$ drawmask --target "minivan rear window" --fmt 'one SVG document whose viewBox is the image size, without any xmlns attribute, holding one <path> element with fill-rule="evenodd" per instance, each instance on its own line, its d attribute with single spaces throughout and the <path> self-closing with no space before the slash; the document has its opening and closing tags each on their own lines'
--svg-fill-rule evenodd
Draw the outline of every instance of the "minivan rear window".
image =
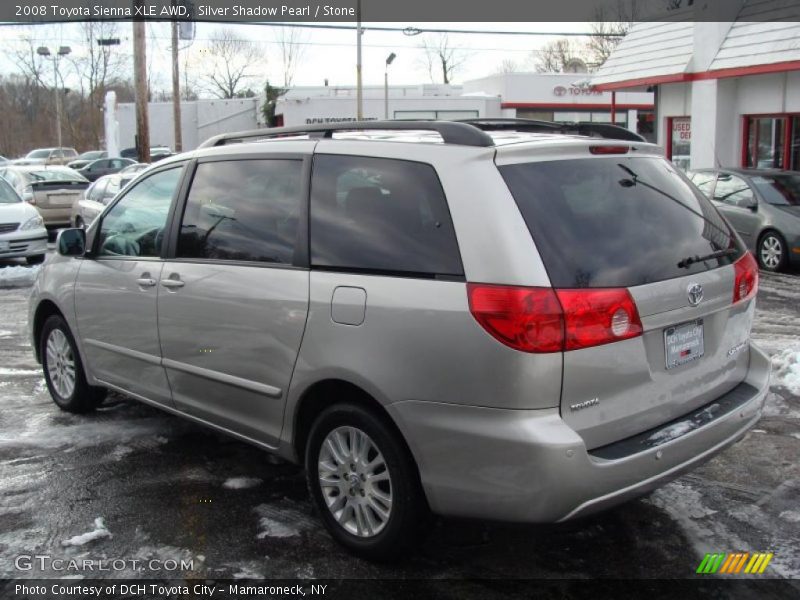
<svg viewBox="0 0 800 600">
<path fill-rule="evenodd" d="M 729 264 L 741 256 L 744 251 L 731 229 L 709 201 L 669 162 L 657 157 L 613 157 L 550 161 L 505 165 L 498 168 L 513 195 L 537 247 L 554 288 L 631 287 L 693 274 Z M 728 255 L 686 265 L 685 258 L 703 256 L 729 249 Z"/>
</svg>

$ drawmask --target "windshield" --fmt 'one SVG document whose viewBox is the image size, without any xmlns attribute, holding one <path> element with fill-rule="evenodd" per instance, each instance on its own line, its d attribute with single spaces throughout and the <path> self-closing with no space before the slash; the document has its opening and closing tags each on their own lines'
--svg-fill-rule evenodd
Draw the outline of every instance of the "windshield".
<svg viewBox="0 0 800 600">
<path fill-rule="evenodd" d="M 87 181 L 81 175 L 69 169 L 41 169 L 43 170 L 26 171 L 22 173 L 29 183 L 45 181 L 75 181 L 82 182 Z"/>
<path fill-rule="evenodd" d="M 84 160 L 92 160 L 102 158 L 104 157 L 105 153 L 104 151 L 89 151 L 81 154 L 78 158 Z"/>
<path fill-rule="evenodd" d="M 589 159 L 548 161 L 508 165 L 498 167 L 515 199 L 536 244 L 553 285 L 560 288 L 631 287 L 693 274 L 729 264 L 742 255 L 743 250 L 728 226 L 709 200 L 700 194 L 672 164 L 660 158 L 618 156 Z M 687 260 L 698 256 L 706 260 Z"/>
<path fill-rule="evenodd" d="M 4 179 L 0 178 L 0 204 L 8 204 L 17 203 L 22 201 L 20 197 L 14 190 L 11 185 L 7 183 Z"/>
<path fill-rule="evenodd" d="M 48 149 L 43 149 L 39 150 L 34 150 L 30 152 L 26 155 L 26 158 L 34 159 L 38 159 L 43 158 L 45 159 L 49 157 L 51 151 Z"/>
<path fill-rule="evenodd" d="M 768 176 L 755 176 L 750 179 L 757 190 L 767 203 L 774 205 L 793 206 L 800 206 L 800 175 L 772 175 Z"/>
</svg>

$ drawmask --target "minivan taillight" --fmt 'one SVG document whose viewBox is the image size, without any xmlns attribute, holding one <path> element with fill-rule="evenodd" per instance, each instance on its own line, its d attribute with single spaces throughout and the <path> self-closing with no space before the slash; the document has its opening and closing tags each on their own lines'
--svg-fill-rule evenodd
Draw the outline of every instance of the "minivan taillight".
<svg viewBox="0 0 800 600">
<path fill-rule="evenodd" d="M 524 352 L 535 353 L 561 352 L 563 348 L 564 331 L 562 310 L 554 291 L 550 288 L 513 287 L 496 285 L 468 284 L 468 297 L 471 313 L 477 321 L 488 333 L 507 346 Z"/>
<path fill-rule="evenodd" d="M 549 288 L 539 288 L 476 284 L 467 284 L 470 309 L 474 317 L 487 332 L 505 345 L 521 351 L 533 353 L 546 353 L 580 349 L 633 338 L 642 334 L 642 326 L 636 306 L 627 289 L 580 289 L 556 290 Z"/>
<path fill-rule="evenodd" d="M 746 252 L 734 265 L 735 273 L 735 277 L 733 293 L 733 304 L 751 298 L 757 293 L 758 285 L 758 266 L 754 257 L 750 252 Z"/>
<path fill-rule="evenodd" d="M 613 289 L 578 289 L 556 290 L 557 296 L 562 306 L 565 317 L 565 350 L 573 350 L 606 344 L 636 337 L 642 334 L 643 329 L 636 305 L 628 290 L 624 288 Z"/>
</svg>

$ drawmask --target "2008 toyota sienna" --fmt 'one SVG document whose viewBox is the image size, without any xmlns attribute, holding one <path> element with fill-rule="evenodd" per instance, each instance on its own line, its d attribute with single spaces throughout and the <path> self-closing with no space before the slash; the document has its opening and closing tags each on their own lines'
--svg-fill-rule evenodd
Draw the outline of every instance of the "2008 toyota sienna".
<svg viewBox="0 0 800 600">
<path fill-rule="evenodd" d="M 325 524 L 335 539 L 357 555 L 388 559 L 419 541 L 429 514 L 525 522 L 557 522 L 581 516 L 647 492 L 739 440 L 759 418 L 769 382 L 769 359 L 749 341 L 759 274 L 754 259 L 715 208 L 653 145 L 637 141 L 482 129 L 462 122 L 374 122 L 247 132 L 212 138 L 198 150 L 165 160 L 133 181 L 87 230 L 65 230 L 35 284 L 29 309 L 33 343 L 55 404 L 71 413 L 93 410 L 110 389 L 235 436 L 305 466 L 310 492 Z"/>
</svg>

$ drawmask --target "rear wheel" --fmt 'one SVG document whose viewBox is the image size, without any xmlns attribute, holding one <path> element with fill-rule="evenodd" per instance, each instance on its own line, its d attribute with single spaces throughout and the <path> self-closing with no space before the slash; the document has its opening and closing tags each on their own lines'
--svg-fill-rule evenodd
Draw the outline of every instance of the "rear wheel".
<svg viewBox="0 0 800 600">
<path fill-rule="evenodd" d="M 45 380 L 53 401 L 63 410 L 74 413 L 84 413 L 93 410 L 101 403 L 106 394 L 106 389 L 92 386 L 87 383 L 80 358 L 74 340 L 64 319 L 59 315 L 53 315 L 48 318 L 43 327 L 40 339 L 40 349 Z"/>
<path fill-rule="evenodd" d="M 409 551 L 425 536 L 430 517 L 413 460 L 398 434 L 379 417 L 356 404 L 337 404 L 325 410 L 312 426 L 306 450 L 306 470 L 310 492 L 324 523 L 332 536 L 350 552 L 363 558 L 374 560 L 389 560 Z"/>
<path fill-rule="evenodd" d="M 783 269 L 787 260 L 786 246 L 785 242 L 780 234 L 771 231 L 764 234 L 760 239 L 757 252 L 759 265 L 765 270 L 775 272 Z"/>
</svg>

